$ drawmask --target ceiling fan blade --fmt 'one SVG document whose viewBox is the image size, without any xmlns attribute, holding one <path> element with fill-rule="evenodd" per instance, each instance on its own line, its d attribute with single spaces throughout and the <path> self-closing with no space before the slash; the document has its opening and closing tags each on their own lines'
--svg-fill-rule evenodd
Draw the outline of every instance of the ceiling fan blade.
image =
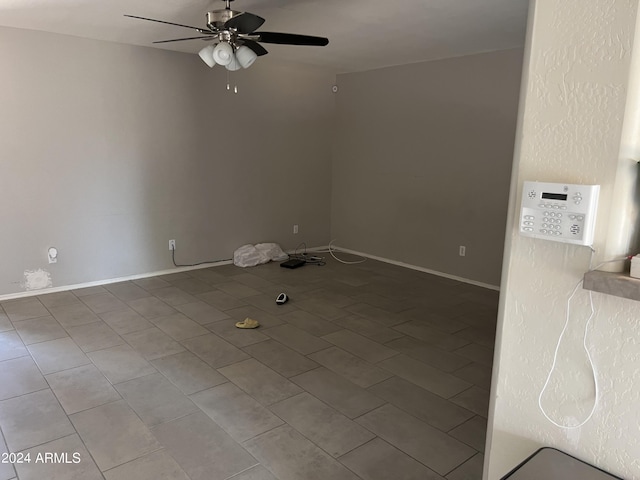
<svg viewBox="0 0 640 480">
<path fill-rule="evenodd" d="M 265 19 L 253 14 L 246 12 L 234 16 L 224 23 L 224 29 L 235 29 L 239 33 L 246 34 L 254 31 L 265 23 Z"/>
<path fill-rule="evenodd" d="M 255 32 L 252 34 L 258 36 L 257 41 L 266 43 L 281 44 L 296 45 L 319 46 L 326 46 L 329 42 L 328 38 L 312 36 L 286 33 L 272 32 Z"/>
<path fill-rule="evenodd" d="M 216 36 L 212 34 L 212 35 L 205 36 L 191 37 L 175 39 L 159 41 L 157 41 L 151 42 L 154 44 L 165 43 L 181 41 L 187 40 L 200 39 L 207 39 L 216 38 Z"/>
<path fill-rule="evenodd" d="M 262 56 L 267 54 L 268 52 L 263 46 L 256 42 L 251 40 L 245 39 L 240 39 L 239 42 L 251 49 L 257 56 Z"/>
<path fill-rule="evenodd" d="M 210 33 L 210 31 L 202 28 L 170 22 L 154 19 L 137 16 L 124 14 L 125 18 L 126 17 L 144 20 L 171 25 L 178 26 L 195 30 L 201 33 Z"/>
</svg>

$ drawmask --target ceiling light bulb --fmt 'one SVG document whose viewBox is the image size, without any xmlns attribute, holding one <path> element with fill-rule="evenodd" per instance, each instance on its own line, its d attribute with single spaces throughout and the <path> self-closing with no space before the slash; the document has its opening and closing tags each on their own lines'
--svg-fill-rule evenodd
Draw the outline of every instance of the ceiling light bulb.
<svg viewBox="0 0 640 480">
<path fill-rule="evenodd" d="M 243 45 L 243 46 L 239 47 L 236 53 L 236 57 L 239 64 L 245 69 L 249 67 L 254 63 L 257 58 L 256 53 L 248 47 Z"/>
<path fill-rule="evenodd" d="M 241 69 L 242 67 L 238 60 L 236 56 L 232 54 L 232 58 L 229 64 L 226 65 L 225 68 L 230 71 L 235 71 Z"/>
<path fill-rule="evenodd" d="M 231 45 L 227 42 L 220 42 L 214 49 L 213 54 L 213 58 L 215 61 L 217 63 L 224 66 L 228 65 L 233 59 L 233 49 Z"/>
<path fill-rule="evenodd" d="M 198 54 L 203 61 L 211 68 L 215 66 L 216 63 L 213 57 L 214 49 L 214 45 L 208 45 L 204 47 L 204 48 L 200 50 Z"/>
</svg>

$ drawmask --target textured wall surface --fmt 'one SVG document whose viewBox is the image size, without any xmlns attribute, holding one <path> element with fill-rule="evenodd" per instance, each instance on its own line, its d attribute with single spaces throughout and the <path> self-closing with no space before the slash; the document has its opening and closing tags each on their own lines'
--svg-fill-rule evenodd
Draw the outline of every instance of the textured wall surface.
<svg viewBox="0 0 640 480">
<path fill-rule="evenodd" d="M 591 251 L 586 248 L 517 236 L 517 219 L 523 180 L 597 184 L 602 186 L 597 222 L 594 263 L 606 260 L 603 250 L 606 242 L 624 117 L 637 8 L 637 0 L 537 0 L 532 2 L 518 134 L 508 223 L 491 406 L 485 479 L 496 480 L 541 446 L 553 446 L 627 479 L 640 479 L 640 302 L 594 293 L 595 312 L 587 343 L 596 365 L 600 392 L 594 416 L 583 427 L 562 430 L 546 420 L 538 407 L 538 398 L 551 365 L 555 346 L 566 317 L 568 296 L 589 266 Z M 580 288 L 571 303 L 569 327 L 559 350 L 558 363 L 541 403 L 554 422 L 575 426 L 588 416 L 594 402 L 594 388 L 590 368 L 582 344 L 582 336 L 590 310 L 588 293 Z"/>
</svg>

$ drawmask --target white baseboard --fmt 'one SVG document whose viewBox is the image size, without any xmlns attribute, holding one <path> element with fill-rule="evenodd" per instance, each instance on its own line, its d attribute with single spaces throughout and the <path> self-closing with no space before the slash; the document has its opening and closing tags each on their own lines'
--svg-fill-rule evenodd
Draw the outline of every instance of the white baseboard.
<svg viewBox="0 0 640 480">
<path fill-rule="evenodd" d="M 367 258 L 422 272 L 446 278 L 481 287 L 497 291 L 500 291 L 500 287 L 498 286 L 485 283 L 449 274 L 402 262 L 357 251 L 340 247 L 332 246 L 333 250 L 341 251 L 347 253 L 356 255 Z"/>
<path fill-rule="evenodd" d="M 225 260 L 218 262 L 210 263 L 196 266 L 180 267 L 159 271 L 114 278 L 57 287 L 32 290 L 11 294 L 0 295 L 0 301 L 4 301 L 41 295 L 85 288 L 89 287 L 106 285 L 119 282 L 135 280 L 164 275 L 189 271 L 217 266 L 232 264 L 233 260 Z"/>
<path fill-rule="evenodd" d="M 82 283 L 71 285 L 33 290 L 10 294 L 0 295 L 0 301 L 4 301 L 78 289 L 146 278 L 219 266 L 233 264 L 232 259 L 218 262 L 195 266 L 180 267 L 159 271 Z M 356 255 L 390 264 L 458 281 L 493 290 L 499 291 L 501 287 L 460 277 L 414 265 L 345 248 L 341 247 L 332 246 L 332 250 Z M 328 251 L 329 245 L 307 248 L 306 251 L 316 252 L 319 251 Z M 287 253 L 294 253 L 293 249 Z"/>
</svg>

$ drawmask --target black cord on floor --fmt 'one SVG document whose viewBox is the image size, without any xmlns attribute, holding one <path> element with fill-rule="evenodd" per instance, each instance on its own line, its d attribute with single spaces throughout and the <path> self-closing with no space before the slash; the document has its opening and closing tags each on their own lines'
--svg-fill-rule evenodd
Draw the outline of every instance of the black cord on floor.
<svg viewBox="0 0 640 480">
<path fill-rule="evenodd" d="M 172 259 L 174 266 L 179 267 L 189 267 L 202 265 L 206 264 L 210 264 L 233 260 L 232 258 L 228 259 L 224 259 L 209 261 L 205 261 L 192 264 L 177 264 L 175 260 L 175 249 L 172 249 Z"/>
</svg>

